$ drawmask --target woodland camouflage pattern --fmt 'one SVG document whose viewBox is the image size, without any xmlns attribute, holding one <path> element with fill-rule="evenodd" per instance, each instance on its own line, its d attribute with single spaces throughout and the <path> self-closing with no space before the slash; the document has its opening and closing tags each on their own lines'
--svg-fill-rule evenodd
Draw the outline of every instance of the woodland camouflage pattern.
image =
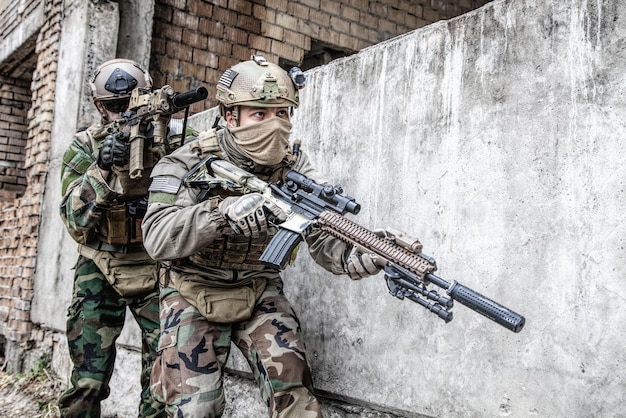
<svg viewBox="0 0 626 418">
<path fill-rule="evenodd" d="M 199 189 L 181 185 L 182 177 L 206 156 L 218 152 L 221 157 L 234 163 L 222 145 L 224 129 L 212 134 L 201 133 L 198 141 L 193 141 L 161 159 L 152 172 L 155 181 L 151 187 L 148 209 L 142 225 L 146 249 L 154 259 L 161 260 L 169 271 L 160 297 L 162 333 L 159 348 L 159 355 L 152 374 L 152 389 L 155 395 L 166 403 L 168 416 L 191 417 L 221 416 L 224 409 L 223 368 L 228 356 L 231 341 L 241 350 L 248 362 L 272 417 L 289 418 L 321 417 L 319 406 L 313 392 L 310 370 L 298 320 L 283 292 L 283 283 L 277 270 L 259 264 L 258 257 L 269 240 L 255 242 L 251 236 L 243 243 L 219 211 L 218 204 L 229 192 L 218 187 L 211 189 L 206 200 L 198 201 Z M 252 315 L 237 322 L 210 321 L 199 312 L 197 294 L 181 294 L 183 287 L 180 281 L 193 280 L 207 285 L 212 295 L 219 294 L 219 286 L 243 286 L 254 278 L 268 281 L 265 290 L 253 306 Z M 309 252 L 318 264 L 336 274 L 344 274 L 342 255 L 346 248 L 345 244 L 325 234 L 313 233 L 307 239 Z M 293 168 L 317 180 L 320 176 L 303 152 L 296 155 L 292 154 L 277 167 L 254 174 L 266 181 L 272 176 Z M 240 266 L 233 267 L 234 251 L 239 251 Z M 223 242 L 222 251 L 217 255 L 215 244 Z M 256 253 L 257 261 L 251 263 L 250 253 Z"/>
<path fill-rule="evenodd" d="M 109 396 L 108 383 L 114 368 L 115 356 L 115 342 L 123 328 L 127 305 L 142 330 L 142 341 L 141 402 L 139 406 L 139 417 L 164 417 L 163 406 L 151 397 L 149 379 L 158 343 L 159 331 L 158 294 L 156 290 L 144 296 L 131 299 L 124 299 L 111 287 L 94 263 L 80 255 L 76 268 L 73 299 L 68 311 L 67 336 L 70 354 L 75 366 L 71 375 L 72 388 L 62 395 L 59 402 L 62 417 L 100 418 L 100 402 Z"/>
<path fill-rule="evenodd" d="M 168 415 L 174 417 L 221 416 L 225 406 L 222 371 L 228 357 L 232 341 L 241 351 L 250 365 L 264 401 L 275 417 L 286 417 L 315 418 L 321 416 L 318 403 L 313 394 L 312 381 L 304 344 L 301 339 L 299 322 L 282 291 L 282 281 L 278 278 L 269 281 L 250 319 L 233 324 L 210 323 L 172 287 L 161 290 L 161 318 L 162 334 L 159 347 L 161 354 L 153 369 L 152 392 L 167 405 Z M 208 392 L 202 388 L 214 388 Z"/>
<path fill-rule="evenodd" d="M 127 306 L 131 310 L 142 331 L 142 366 L 141 383 L 142 389 L 139 417 L 165 417 L 164 407 L 152 399 L 149 389 L 149 376 L 156 352 L 159 328 L 158 315 L 158 293 L 155 287 L 147 293 L 131 298 L 121 297 L 108 282 L 103 274 L 90 259 L 80 256 L 76 266 L 72 304 L 68 310 L 67 331 L 68 344 L 74 367 L 71 378 L 72 387 L 60 398 L 59 405 L 63 417 L 100 417 L 100 401 L 109 395 L 109 382 L 115 363 L 115 342 L 121 333 Z M 123 197 L 104 180 L 96 164 L 97 146 L 84 131 L 76 135 L 64 156 L 61 175 L 63 199 L 61 205 L 61 217 L 69 233 L 78 243 L 83 244 L 95 237 L 100 222 L 110 208 L 114 199 Z M 143 266 L 147 257 L 143 247 L 139 246 L 138 257 Z M 97 130 L 100 126 L 92 126 L 90 130 Z"/>
</svg>

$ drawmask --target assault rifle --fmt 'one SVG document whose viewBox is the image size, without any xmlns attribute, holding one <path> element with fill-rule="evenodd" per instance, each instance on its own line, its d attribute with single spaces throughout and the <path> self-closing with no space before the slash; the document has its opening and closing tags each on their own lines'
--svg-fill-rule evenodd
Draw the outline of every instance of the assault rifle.
<svg viewBox="0 0 626 418">
<path fill-rule="evenodd" d="M 271 185 L 228 162 L 211 155 L 193 168 L 183 180 L 185 186 L 202 188 L 204 193 L 214 186 L 243 193 L 259 192 L 283 209 L 287 215 L 287 220 L 277 225 L 279 230 L 261 256 L 260 261 L 269 266 L 282 270 L 288 265 L 292 253 L 314 226 L 349 244 L 356 246 L 363 253 L 374 253 L 385 262 L 383 269 L 390 293 L 401 300 L 405 298 L 417 303 L 435 314 L 447 323 L 453 319 L 452 307 L 455 300 L 504 327 L 516 333 L 521 331 L 525 323 L 524 317 L 456 281 L 450 283 L 432 273 L 437 269 L 434 259 L 422 253 L 422 243 L 390 228 L 382 234 L 371 231 L 344 217 L 345 213 L 358 214 L 361 206 L 351 197 L 342 195 L 341 187 L 318 183 L 296 171 L 291 170 L 286 173 L 286 181 Z M 445 290 L 448 296 L 442 296 L 437 291 L 426 288 L 429 282 Z"/>
<path fill-rule="evenodd" d="M 108 135 L 130 130 L 128 141 L 130 145 L 129 173 L 131 178 L 140 178 L 144 169 L 144 149 L 148 135 L 152 134 L 152 146 L 157 153 L 164 154 L 171 152 L 170 145 L 167 140 L 167 127 L 172 115 L 185 109 L 185 116 L 182 133 L 181 143 L 183 142 L 186 129 L 188 106 L 196 102 L 206 99 L 208 92 L 205 87 L 198 87 L 182 93 L 176 93 L 171 86 L 167 85 L 153 91 L 143 88 L 136 88 L 131 93 L 128 111 L 124 113 L 123 117 L 103 127 L 94 134 L 95 139 L 103 138 Z"/>
</svg>

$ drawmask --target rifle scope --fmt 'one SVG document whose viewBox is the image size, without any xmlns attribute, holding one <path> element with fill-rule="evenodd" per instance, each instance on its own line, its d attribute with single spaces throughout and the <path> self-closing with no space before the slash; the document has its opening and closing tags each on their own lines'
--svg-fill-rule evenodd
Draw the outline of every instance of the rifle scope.
<svg viewBox="0 0 626 418">
<path fill-rule="evenodd" d="M 302 174 L 292 170 L 287 172 L 285 177 L 287 182 L 291 182 L 325 202 L 335 206 L 333 209 L 341 213 L 348 212 L 354 214 L 358 214 L 361 208 L 354 198 L 340 194 L 343 192 L 340 186 L 334 186 L 326 184 L 320 184 Z"/>
</svg>

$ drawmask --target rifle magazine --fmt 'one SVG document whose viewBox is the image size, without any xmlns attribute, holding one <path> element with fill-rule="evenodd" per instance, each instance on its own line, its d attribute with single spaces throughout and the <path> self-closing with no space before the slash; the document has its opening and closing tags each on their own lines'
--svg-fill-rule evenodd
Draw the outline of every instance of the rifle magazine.
<svg viewBox="0 0 626 418">
<path fill-rule="evenodd" d="M 302 235 L 293 231 L 281 228 L 272 239 L 268 247 L 265 249 L 260 258 L 261 262 L 266 265 L 279 270 L 284 270 L 289 263 L 292 253 L 296 249 L 303 239 Z"/>
</svg>

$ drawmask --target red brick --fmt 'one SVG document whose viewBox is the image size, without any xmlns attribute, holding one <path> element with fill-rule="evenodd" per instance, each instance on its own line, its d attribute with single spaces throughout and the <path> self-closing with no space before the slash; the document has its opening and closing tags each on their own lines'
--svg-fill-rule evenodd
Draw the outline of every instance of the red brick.
<svg viewBox="0 0 626 418">
<path fill-rule="evenodd" d="M 310 8 L 304 5 L 296 3 L 297 2 L 289 2 L 287 13 L 292 16 L 296 18 L 303 19 L 308 19 L 309 17 Z"/>
<path fill-rule="evenodd" d="M 331 15 L 338 16 L 340 16 L 341 12 L 341 2 L 333 0 L 329 1 L 325 0 L 323 10 L 327 13 Z"/>
<path fill-rule="evenodd" d="M 358 9 L 345 5 L 341 5 L 341 17 L 352 21 L 359 21 L 360 15 L 360 13 Z"/>
<path fill-rule="evenodd" d="M 276 15 L 276 25 L 284 28 L 292 30 L 296 30 L 297 28 L 297 24 L 298 20 L 294 17 L 284 13 L 281 13 Z"/>
<path fill-rule="evenodd" d="M 237 12 L 222 8 L 216 7 L 213 13 L 213 18 L 226 26 L 235 26 L 237 23 L 237 19 L 238 15 Z"/>
<path fill-rule="evenodd" d="M 213 15 L 213 5 L 209 3 L 202 1 L 190 1 L 188 6 L 189 8 L 189 12 L 199 17 L 204 18 L 211 18 Z"/>
<path fill-rule="evenodd" d="M 190 77 L 196 80 L 205 80 L 205 66 L 198 63 L 181 62 L 181 68 L 182 74 L 186 77 Z M 189 89 L 184 89 L 187 90 Z"/>
<path fill-rule="evenodd" d="M 230 41 L 236 44 L 242 45 L 246 45 L 248 42 L 248 33 L 240 29 L 232 27 L 226 27 L 225 30 L 223 39 L 226 41 Z"/>
<path fill-rule="evenodd" d="M 205 19 L 201 19 L 199 23 L 199 31 L 204 34 L 220 38 L 223 36 L 224 30 L 224 25 L 220 22 Z"/>
<path fill-rule="evenodd" d="M 284 30 L 284 42 L 293 45 L 297 47 L 308 49 L 310 49 L 310 43 L 307 48 L 306 43 L 306 36 L 301 33 L 288 30 Z"/>
<path fill-rule="evenodd" d="M 259 34 L 261 29 L 261 21 L 255 17 L 253 17 L 241 14 L 238 18 L 237 26 L 243 30 L 255 34 Z"/>
<path fill-rule="evenodd" d="M 279 26 L 263 23 L 262 22 L 261 29 L 261 34 L 264 35 L 269 38 L 273 39 L 282 40 L 283 38 L 283 28 L 279 27 Z"/>
<path fill-rule="evenodd" d="M 228 0 L 228 8 L 237 12 L 241 14 L 250 15 L 252 14 L 252 3 L 248 0 Z"/>
<path fill-rule="evenodd" d="M 298 1 L 304 5 L 308 6 L 312 9 L 320 9 L 320 0 L 299 0 L 301 1 Z M 365 0 L 366 2 L 369 0 Z"/>
<path fill-rule="evenodd" d="M 310 39 L 310 38 L 317 39 L 319 38 L 320 25 L 310 22 L 299 21 L 298 24 L 298 31 L 305 35 Z"/>
<path fill-rule="evenodd" d="M 208 50 L 214 53 L 219 56 L 226 56 L 226 57 L 230 56 L 232 51 L 232 47 L 230 43 L 220 40 L 212 38 L 209 38 L 208 43 Z M 220 65 L 220 68 L 225 68 Z"/>
<path fill-rule="evenodd" d="M 350 27 L 350 26 L 349 22 L 343 19 L 333 16 L 332 16 L 330 20 L 330 27 L 335 31 L 343 33 L 349 33 Z"/>
<path fill-rule="evenodd" d="M 262 36 L 254 35 L 250 35 L 248 39 L 249 44 L 252 49 L 265 51 L 270 49 L 271 41 L 267 38 Z"/>
<path fill-rule="evenodd" d="M 199 50 L 193 49 L 193 62 L 197 64 L 202 65 L 206 67 L 217 69 L 218 67 L 218 56 L 210 51 L 204 50 Z"/>
<path fill-rule="evenodd" d="M 264 5 L 255 4 L 253 7 L 252 15 L 260 21 L 266 20 L 267 18 L 267 10 L 265 6 Z"/>
<path fill-rule="evenodd" d="M 183 44 L 188 45 L 194 48 L 206 49 L 208 41 L 207 36 L 198 32 L 199 31 L 184 30 L 182 40 Z"/>
<path fill-rule="evenodd" d="M 313 22 L 326 27 L 330 25 L 330 15 L 322 11 L 317 11 L 311 10 L 310 15 L 310 20 Z"/>
<path fill-rule="evenodd" d="M 279 11 L 286 12 L 287 10 L 289 1 L 287 0 L 266 0 L 266 7 L 269 9 L 273 9 Z"/>
</svg>

